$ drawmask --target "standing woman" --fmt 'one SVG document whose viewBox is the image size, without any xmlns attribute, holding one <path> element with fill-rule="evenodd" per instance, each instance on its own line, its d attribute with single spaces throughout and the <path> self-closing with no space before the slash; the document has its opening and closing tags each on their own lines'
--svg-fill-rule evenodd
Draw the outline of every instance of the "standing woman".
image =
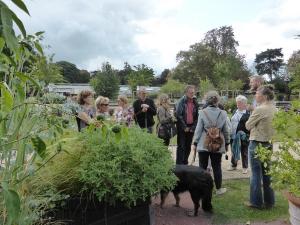
<svg viewBox="0 0 300 225">
<path fill-rule="evenodd" d="M 250 178 L 250 202 L 245 204 L 249 207 L 262 209 L 264 207 L 269 208 L 273 207 L 275 202 L 274 192 L 270 185 L 271 183 L 271 177 L 267 173 L 267 168 L 265 168 L 263 164 L 256 156 L 256 152 L 259 145 L 260 145 L 269 149 L 272 150 L 272 145 L 270 141 L 272 137 L 273 133 L 272 122 L 276 110 L 275 106 L 273 102 L 274 96 L 273 87 L 265 85 L 258 88 L 255 95 L 255 99 L 258 106 L 254 110 L 249 119 L 246 123 L 246 127 L 250 132 L 250 141 L 248 150 L 249 152 L 249 160 L 252 174 Z M 263 193 L 262 195 L 261 181 L 263 184 Z"/>
<path fill-rule="evenodd" d="M 133 113 L 133 108 L 128 106 L 128 101 L 127 97 L 123 95 L 119 95 L 118 98 L 117 103 L 118 101 L 118 106 L 116 110 L 115 118 L 116 122 L 123 124 L 124 124 L 129 127 L 131 124 L 133 120 L 133 116 L 134 112 Z"/>
<path fill-rule="evenodd" d="M 161 94 L 158 99 L 158 105 L 157 112 L 158 122 L 159 120 L 158 128 L 159 130 L 159 127 L 169 123 L 173 123 L 172 116 L 170 110 L 170 105 L 169 98 L 167 94 Z M 164 139 L 163 137 L 164 143 L 167 147 L 168 146 L 170 142 L 170 138 L 172 137 L 165 137 Z"/>
<path fill-rule="evenodd" d="M 77 116 L 76 118 L 78 127 L 78 131 L 80 131 L 91 123 L 92 123 L 96 113 L 96 110 L 94 106 L 94 99 L 93 94 L 91 91 L 87 90 L 84 90 L 80 92 L 78 98 L 78 104 L 80 105 L 80 109 L 77 112 Z"/>
<path fill-rule="evenodd" d="M 109 98 L 101 96 L 98 96 L 95 102 L 96 110 L 96 115 L 99 116 L 99 115 L 104 117 L 105 119 L 109 118 L 109 112 L 108 114 L 109 108 Z"/>
<path fill-rule="evenodd" d="M 222 155 L 228 150 L 228 146 L 230 143 L 230 139 L 229 128 L 227 124 L 227 115 L 226 111 L 219 109 L 218 105 L 220 98 L 219 94 L 215 91 L 209 91 L 206 95 L 206 99 L 207 107 L 199 112 L 199 116 L 193 140 L 192 151 L 198 151 L 199 159 L 199 166 L 205 170 L 207 169 L 209 159 L 210 157 L 211 161 L 216 189 L 216 194 L 220 195 L 226 192 L 226 188 L 222 188 L 222 166 L 221 168 Z M 214 126 L 219 128 L 221 137 L 224 140 L 220 148 L 217 152 L 213 152 L 209 151 L 205 143 L 206 136 L 208 135 L 207 132 L 209 128 Z"/>
</svg>

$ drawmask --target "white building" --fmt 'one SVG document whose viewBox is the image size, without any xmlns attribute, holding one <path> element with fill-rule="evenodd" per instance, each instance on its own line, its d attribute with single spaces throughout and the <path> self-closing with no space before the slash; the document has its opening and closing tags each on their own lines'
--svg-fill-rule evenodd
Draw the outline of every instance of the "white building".
<svg viewBox="0 0 300 225">
<path fill-rule="evenodd" d="M 84 83 L 62 83 L 56 84 L 50 83 L 47 88 L 50 93 L 55 93 L 63 95 L 64 93 L 68 93 L 72 95 L 76 95 L 80 93 L 83 90 L 88 90 L 94 93 L 95 93 L 94 89 L 88 84 Z"/>
</svg>

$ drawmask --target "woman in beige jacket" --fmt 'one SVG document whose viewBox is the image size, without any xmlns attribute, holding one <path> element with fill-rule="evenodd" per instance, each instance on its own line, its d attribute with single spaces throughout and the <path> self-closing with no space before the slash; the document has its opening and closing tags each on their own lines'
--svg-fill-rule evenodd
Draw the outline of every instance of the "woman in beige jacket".
<svg viewBox="0 0 300 225">
<path fill-rule="evenodd" d="M 249 159 L 252 174 L 250 178 L 250 202 L 246 204 L 247 206 L 260 209 L 264 207 L 269 208 L 273 207 L 275 202 L 274 192 L 270 185 L 271 183 L 271 177 L 267 173 L 267 168 L 265 168 L 262 162 L 256 156 L 256 151 L 259 145 L 268 148 L 272 151 L 272 145 L 270 141 L 272 137 L 273 133 L 272 122 L 276 110 L 275 106 L 273 102 L 274 97 L 273 86 L 261 86 L 256 92 L 255 98 L 258 105 L 254 110 L 250 117 L 246 123 L 246 127 L 250 132 L 250 141 L 248 149 Z M 262 195 L 261 180 L 263 184 L 263 193 Z"/>
</svg>

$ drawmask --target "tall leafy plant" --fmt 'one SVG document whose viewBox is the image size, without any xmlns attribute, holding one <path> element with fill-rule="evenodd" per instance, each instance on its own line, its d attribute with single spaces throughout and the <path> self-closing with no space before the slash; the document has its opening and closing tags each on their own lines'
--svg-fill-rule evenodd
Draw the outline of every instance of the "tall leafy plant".
<svg viewBox="0 0 300 225">
<path fill-rule="evenodd" d="M 42 89 L 38 81 L 32 77 L 31 71 L 34 57 L 39 56 L 43 56 L 43 51 L 39 41 L 40 32 L 33 36 L 27 36 L 23 23 L 11 9 L 2 1 L 0 1 L 0 164 L 1 168 L 0 173 L 0 224 L 32 224 L 30 217 L 30 212 L 34 209 L 27 206 L 30 201 L 24 187 L 24 180 L 30 176 L 56 154 L 62 149 L 59 143 L 54 143 L 53 139 L 62 133 L 61 122 L 59 118 L 49 110 L 48 106 L 38 104 L 35 100 L 28 98 L 28 95 L 39 95 Z M 15 5 L 29 15 L 28 9 L 22 0 L 11 0 Z M 53 155 L 47 155 L 47 149 L 57 147 L 57 152 Z M 22 34 L 19 38 L 15 35 L 14 24 L 18 27 Z M 42 164 L 36 168 L 34 162 L 36 158 L 42 158 Z M 51 139 L 53 146 L 47 146 L 46 142 L 51 144 Z"/>
</svg>

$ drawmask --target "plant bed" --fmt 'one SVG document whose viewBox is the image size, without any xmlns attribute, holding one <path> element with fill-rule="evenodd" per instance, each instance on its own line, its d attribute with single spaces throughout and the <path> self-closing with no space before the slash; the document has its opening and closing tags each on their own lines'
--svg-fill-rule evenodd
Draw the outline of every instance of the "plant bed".
<svg viewBox="0 0 300 225">
<path fill-rule="evenodd" d="M 133 224 L 140 225 L 154 225 L 154 217 L 153 210 L 150 205 L 149 201 L 139 201 L 136 205 L 129 208 L 120 202 L 118 202 L 113 206 L 109 205 L 108 203 L 100 202 L 95 198 L 87 198 L 78 197 L 74 198 L 70 198 L 65 201 L 65 205 L 59 208 L 55 208 L 48 213 L 47 216 L 52 221 L 58 222 L 60 221 L 66 224 L 79 225 L 129 225 Z"/>
</svg>

